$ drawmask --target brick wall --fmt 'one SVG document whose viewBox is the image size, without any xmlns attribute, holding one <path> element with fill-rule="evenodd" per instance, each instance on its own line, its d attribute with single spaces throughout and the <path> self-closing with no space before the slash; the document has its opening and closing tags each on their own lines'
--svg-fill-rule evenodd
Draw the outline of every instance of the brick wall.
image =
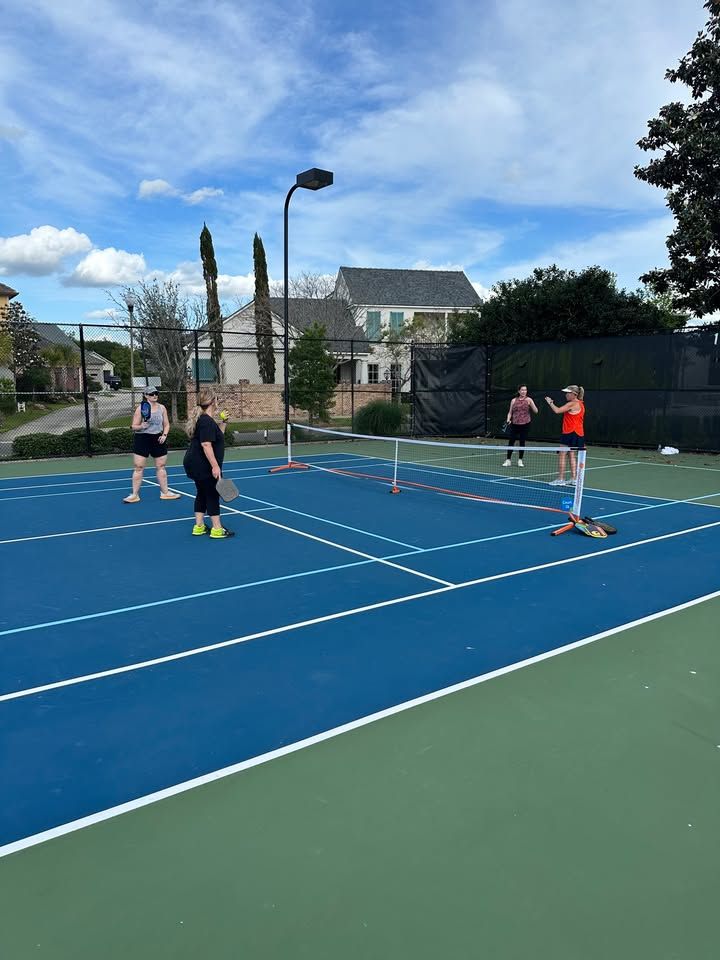
<svg viewBox="0 0 720 960">
<path fill-rule="evenodd" d="M 283 399 L 283 387 L 279 384 L 261 384 L 240 383 L 236 384 L 203 384 L 203 390 L 211 390 L 215 392 L 223 408 L 228 410 L 233 421 L 252 421 L 270 419 L 283 421 L 284 415 Z M 358 384 L 355 389 L 354 406 L 356 412 L 369 403 L 377 399 L 391 401 L 391 390 L 388 384 Z M 335 401 L 330 415 L 336 417 L 349 417 L 351 413 L 351 392 L 349 384 L 339 384 L 335 389 Z M 195 405 L 196 389 L 194 382 L 189 382 L 187 386 L 189 411 Z M 306 419 L 307 412 L 291 407 L 291 416 L 302 420 Z"/>
</svg>

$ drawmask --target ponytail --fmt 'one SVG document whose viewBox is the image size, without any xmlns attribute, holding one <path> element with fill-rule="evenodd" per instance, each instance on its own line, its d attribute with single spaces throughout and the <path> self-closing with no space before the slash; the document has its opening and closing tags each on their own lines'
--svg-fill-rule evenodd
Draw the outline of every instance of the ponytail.
<svg viewBox="0 0 720 960">
<path fill-rule="evenodd" d="M 197 394 L 196 405 L 189 417 L 186 423 L 186 433 L 191 439 L 194 435 L 198 419 L 216 399 L 212 392 L 203 390 Z"/>
<path fill-rule="evenodd" d="M 577 395 L 579 400 L 583 400 L 584 396 L 584 387 L 579 385 L 578 389 L 578 393 Z"/>
</svg>

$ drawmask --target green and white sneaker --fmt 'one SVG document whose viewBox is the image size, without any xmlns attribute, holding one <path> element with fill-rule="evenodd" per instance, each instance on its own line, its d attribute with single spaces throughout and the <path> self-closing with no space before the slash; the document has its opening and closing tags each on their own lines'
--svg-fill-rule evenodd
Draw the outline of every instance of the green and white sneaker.
<svg viewBox="0 0 720 960">
<path fill-rule="evenodd" d="M 213 527 L 210 531 L 210 537 L 213 539 L 224 539 L 232 537 L 235 535 L 234 532 L 223 527 L 219 528 Z"/>
<path fill-rule="evenodd" d="M 199 536 L 203 535 L 207 533 L 207 528 L 204 524 L 202 525 L 194 525 L 192 531 L 192 536 Z"/>
</svg>

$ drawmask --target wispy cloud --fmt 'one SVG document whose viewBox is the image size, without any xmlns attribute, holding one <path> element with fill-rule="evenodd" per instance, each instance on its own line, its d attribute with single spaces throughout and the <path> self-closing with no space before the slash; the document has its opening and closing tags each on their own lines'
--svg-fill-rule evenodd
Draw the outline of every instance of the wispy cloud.
<svg viewBox="0 0 720 960">
<path fill-rule="evenodd" d="M 179 197 L 188 205 L 195 206 L 203 203 L 212 198 L 223 196 L 224 192 L 221 188 L 205 187 L 199 188 L 189 193 L 183 193 L 167 181 L 163 179 L 157 179 L 149 180 L 145 179 L 140 182 L 138 189 L 138 199 L 150 199 L 158 197 Z"/>
</svg>

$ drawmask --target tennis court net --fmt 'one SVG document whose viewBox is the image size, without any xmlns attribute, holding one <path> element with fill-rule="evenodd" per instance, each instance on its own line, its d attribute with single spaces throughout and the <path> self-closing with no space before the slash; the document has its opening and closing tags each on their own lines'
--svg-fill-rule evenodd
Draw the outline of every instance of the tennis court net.
<svg viewBox="0 0 720 960">
<path fill-rule="evenodd" d="M 393 493 L 406 489 L 421 490 L 482 501 L 580 515 L 581 509 L 585 463 L 585 451 L 577 453 L 576 481 L 571 480 L 571 466 L 568 447 L 527 447 L 520 467 L 517 450 L 498 444 L 470 444 L 369 436 L 291 423 L 288 432 L 288 464 L 278 469 L 311 469 L 386 484 Z M 564 483 L 560 483 L 559 468 L 565 459 Z"/>
</svg>

